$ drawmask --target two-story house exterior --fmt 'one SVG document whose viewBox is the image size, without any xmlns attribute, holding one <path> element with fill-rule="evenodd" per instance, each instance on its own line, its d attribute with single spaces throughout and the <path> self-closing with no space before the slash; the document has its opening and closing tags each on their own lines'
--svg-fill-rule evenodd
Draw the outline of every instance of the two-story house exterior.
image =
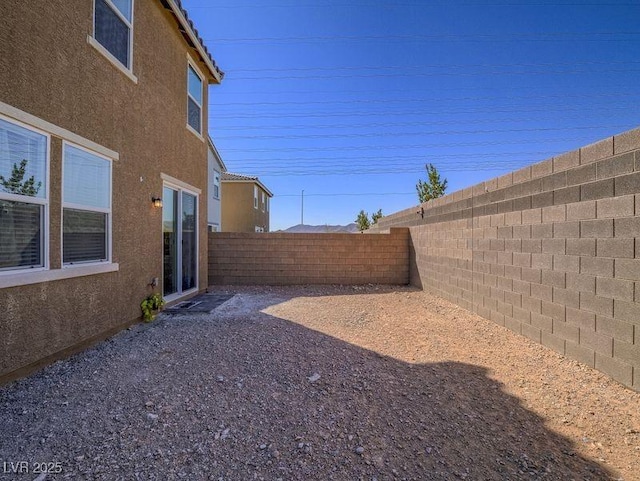
<svg viewBox="0 0 640 481">
<path fill-rule="evenodd" d="M 270 190 L 256 177 L 226 172 L 222 174 L 222 231 L 227 232 L 270 232 L 270 200 L 273 196 Z"/>
<path fill-rule="evenodd" d="M 0 379 L 8 379 L 117 331 L 140 317 L 140 302 L 155 290 L 170 302 L 197 293 L 207 287 L 207 121 L 208 85 L 220 83 L 223 77 L 178 0 L 3 0 L 0 37 Z"/>
<path fill-rule="evenodd" d="M 222 199 L 221 175 L 228 170 L 211 138 L 208 136 L 208 206 L 207 210 L 208 220 L 208 226 L 209 232 L 221 232 Z"/>
</svg>

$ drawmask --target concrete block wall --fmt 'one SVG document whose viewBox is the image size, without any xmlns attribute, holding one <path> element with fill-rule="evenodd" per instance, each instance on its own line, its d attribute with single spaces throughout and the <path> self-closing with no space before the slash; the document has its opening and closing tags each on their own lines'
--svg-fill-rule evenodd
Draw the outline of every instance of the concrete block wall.
<svg viewBox="0 0 640 481">
<path fill-rule="evenodd" d="M 409 283 L 409 233 L 407 228 L 391 228 L 389 234 L 374 236 L 355 234 L 306 234 L 272 233 L 209 233 L 209 285 L 255 285 L 340 284 L 373 284 L 405 285 Z"/>
<path fill-rule="evenodd" d="M 640 391 L 640 128 L 567 153 L 381 219 L 374 232 L 401 225 L 410 227 L 411 283 L 442 296 L 459 305 L 567 356 L 604 372 L 625 385 Z"/>
</svg>

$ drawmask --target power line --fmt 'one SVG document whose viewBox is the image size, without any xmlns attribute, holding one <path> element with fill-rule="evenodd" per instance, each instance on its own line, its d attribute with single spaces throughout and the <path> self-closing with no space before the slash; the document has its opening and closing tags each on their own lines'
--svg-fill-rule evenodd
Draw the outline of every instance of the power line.
<svg viewBox="0 0 640 481">
<path fill-rule="evenodd" d="M 219 126 L 215 128 L 216 132 L 255 131 L 267 131 L 271 130 L 284 131 L 314 130 L 337 129 L 352 129 L 379 128 L 390 129 L 400 127 L 432 126 L 449 125 L 456 125 L 460 124 L 460 120 L 441 120 L 443 121 L 407 122 L 386 122 L 382 123 L 378 122 L 362 123 L 336 124 L 318 124 L 274 125 L 229 125 Z M 541 122 L 546 124 L 559 120 L 556 118 L 508 118 L 492 119 L 471 119 L 463 121 L 465 125 L 482 124 L 499 124 L 504 123 L 515 124 L 525 122 Z M 579 114 L 574 116 L 563 116 L 563 120 L 574 119 L 582 119 L 583 115 Z M 619 116 L 615 114 L 604 116 L 606 118 L 612 117 L 617 119 Z M 600 114 L 599 119 L 603 118 Z"/>
<path fill-rule="evenodd" d="M 346 164 L 338 165 L 331 165 L 327 166 L 320 164 L 307 167 L 301 166 L 276 165 L 272 166 L 263 166 L 262 168 L 254 169 L 262 172 L 281 173 L 292 172 L 347 172 L 360 171 L 381 172 L 424 171 L 425 162 L 432 162 L 437 161 L 437 156 L 426 156 L 420 163 L 407 163 L 398 166 L 392 165 L 371 164 L 357 165 Z M 481 169 L 510 168 L 515 166 L 531 164 L 540 161 L 540 158 L 515 159 L 477 162 L 468 162 L 464 161 L 464 155 L 460 155 L 461 161 L 453 163 L 439 163 L 442 171 L 472 171 L 476 169 Z"/>
<path fill-rule="evenodd" d="M 299 166 L 283 166 L 279 168 L 253 167 L 242 164 L 232 170 L 254 174 L 258 171 L 262 175 L 292 175 L 296 174 L 323 175 L 334 173 L 354 173 L 364 172 L 375 173 L 379 172 L 386 173 L 424 172 L 424 160 L 439 162 L 436 158 L 432 159 L 426 158 L 420 162 L 396 164 L 382 165 L 375 164 L 371 165 L 363 164 L 341 164 L 315 165 L 307 167 Z M 438 163 L 439 168 L 442 172 L 457 171 L 494 170 L 516 170 L 522 166 L 539 162 L 540 158 L 519 159 L 502 162 L 475 162 L 475 167 L 463 168 L 458 167 L 458 163 L 470 163 L 461 155 L 461 161 L 454 164 L 448 163 Z"/>
<path fill-rule="evenodd" d="M 306 112 L 282 112 L 271 114 L 223 115 L 210 112 L 209 120 L 224 119 L 242 119 L 299 118 L 348 117 L 350 116 L 359 117 L 387 115 L 400 115 L 404 116 L 413 115 L 463 115 L 475 113 L 488 113 L 488 108 L 479 108 L 459 110 L 441 109 L 436 111 L 432 110 L 399 110 L 383 111 L 379 110 L 373 111 L 338 111 L 334 110 L 327 112 L 316 111 Z M 572 107 L 557 108 L 549 107 L 524 109 L 520 108 L 512 109 L 501 109 L 491 108 L 489 113 L 523 113 L 546 112 L 577 112 L 602 111 L 603 107 Z M 622 106 L 606 106 L 607 110 L 629 110 L 629 105 Z"/>
<path fill-rule="evenodd" d="M 384 132 L 337 134 L 274 135 L 247 135 L 217 136 L 217 139 L 317 139 L 342 138 L 367 138 L 371 137 L 402 136 L 419 136 L 442 135 L 494 134 L 499 133 L 547 132 L 604 129 L 605 126 L 583 126 L 584 127 L 546 128 L 530 128 L 506 129 L 448 130 L 412 132 Z M 622 128 L 625 126 L 607 126 L 605 128 Z"/>
<path fill-rule="evenodd" d="M 263 147 L 255 148 L 225 148 L 224 152 L 240 152 L 244 153 L 251 152 L 275 153 L 294 152 L 314 152 L 319 151 L 323 152 L 334 151 L 371 151 L 392 150 L 396 151 L 400 150 L 442 148 L 461 147 L 494 146 L 499 145 L 534 144 L 538 145 L 542 143 L 550 144 L 553 143 L 583 142 L 594 141 L 593 137 L 551 139 L 507 140 L 457 142 L 449 142 L 401 145 L 359 146 L 341 146 L 337 147 L 333 146 L 317 147 L 271 147 L 267 148 Z"/>
<path fill-rule="evenodd" d="M 276 164 L 262 164 L 252 168 L 267 172 L 297 172 L 302 171 L 306 172 L 321 171 L 325 172 L 334 171 L 350 171 L 358 169 L 363 169 L 375 171 L 392 169 L 394 171 L 404 170 L 408 169 L 412 171 L 415 169 L 424 170 L 425 163 L 436 162 L 445 170 L 457 169 L 472 170 L 479 166 L 492 168 L 519 165 L 526 163 L 534 163 L 540 161 L 541 157 L 493 159 L 471 162 L 472 158 L 468 158 L 465 154 L 460 154 L 457 158 L 442 162 L 442 157 L 438 155 L 423 155 L 418 162 L 362 162 L 358 163 L 341 161 L 337 159 L 333 162 L 291 163 L 283 162 Z M 240 168 L 244 169 L 250 167 L 240 160 Z M 228 163 L 235 164 L 235 160 Z"/>
<path fill-rule="evenodd" d="M 307 167 L 299 166 L 294 166 L 270 169 L 264 166 L 258 167 L 247 166 L 242 164 L 233 170 L 241 169 L 242 171 L 251 173 L 260 172 L 264 174 L 277 174 L 296 173 L 321 174 L 335 172 L 350 172 L 359 171 L 376 172 L 380 171 L 385 172 L 409 172 L 424 171 L 424 158 L 421 162 L 394 164 L 383 166 L 379 165 L 355 164 L 348 165 L 342 164 L 316 165 Z M 516 169 L 520 166 L 534 163 L 540 160 L 539 158 L 532 158 L 528 159 L 519 159 L 515 161 L 496 163 L 483 162 L 481 167 L 485 169 Z M 458 164 L 449 164 L 439 163 L 439 167 L 441 171 L 456 170 L 475 170 L 473 169 L 460 169 L 455 166 Z"/>
<path fill-rule="evenodd" d="M 435 41 L 446 40 L 467 41 L 488 40 L 492 41 L 505 40 L 511 41 L 516 39 L 520 41 L 545 41 L 561 39 L 565 40 L 576 39 L 588 41 L 612 41 L 609 37 L 623 36 L 630 37 L 629 41 L 637 41 L 640 32 L 548 32 L 526 33 L 480 34 L 451 34 L 407 35 L 337 35 L 315 36 L 259 37 L 204 39 L 207 44 L 226 43 L 260 43 L 271 42 L 275 43 L 288 42 L 345 41 L 361 41 L 382 40 L 386 41 L 395 40 L 403 41 L 408 40 L 424 40 Z M 620 39 L 613 39 L 614 42 Z"/>
<path fill-rule="evenodd" d="M 343 171 L 351 172 L 355 170 L 380 171 L 388 172 L 424 170 L 424 166 L 426 162 L 437 163 L 442 170 L 464 170 L 504 168 L 517 168 L 523 165 L 535 163 L 545 158 L 551 158 L 551 156 L 542 156 L 531 154 L 525 158 L 514 155 L 504 159 L 485 157 L 479 158 L 463 153 L 448 158 L 437 154 L 427 154 L 411 159 L 398 159 L 394 160 L 382 159 L 375 159 L 367 160 L 362 158 L 348 159 L 337 158 L 322 162 L 315 160 L 307 162 L 303 159 L 297 159 L 293 161 L 285 161 L 276 158 L 278 162 L 275 166 L 272 158 L 272 163 L 266 162 L 247 162 L 241 159 L 226 161 L 229 166 L 233 166 L 233 170 L 269 172 L 270 173 L 305 172 L 309 173 Z M 460 165 L 469 166 L 461 169 Z"/>
<path fill-rule="evenodd" d="M 466 158 L 488 158 L 508 156 L 519 155 L 531 155 L 544 156 L 557 154 L 557 151 L 527 151 L 523 152 L 498 152 L 468 153 L 442 154 L 438 154 L 438 158 L 456 158 L 463 156 Z M 344 160 L 349 162 L 361 160 L 378 160 L 382 162 L 397 160 L 413 160 L 424 159 L 426 155 L 414 155 L 408 156 L 404 155 L 384 156 L 362 156 L 345 158 Z M 337 160 L 336 157 L 304 157 L 290 160 L 297 162 L 333 160 Z M 251 162 L 259 163 L 264 162 L 272 162 L 272 159 L 243 159 L 237 161 L 250 163 Z"/>
<path fill-rule="evenodd" d="M 257 91 L 252 88 L 249 92 L 245 91 L 225 92 L 225 96 L 234 95 L 262 95 L 260 94 L 274 95 L 274 93 L 281 94 L 315 94 L 313 95 L 332 93 L 336 93 L 336 89 L 328 90 L 313 89 L 311 90 L 292 90 L 288 89 L 284 90 L 279 89 L 277 92 L 270 90 Z M 483 85 L 482 86 L 475 85 L 471 86 L 460 86 L 444 88 L 442 87 L 435 88 L 431 87 L 427 88 L 421 88 L 417 87 L 410 89 L 414 92 L 444 92 L 453 91 L 457 92 L 462 91 L 493 91 L 497 90 L 502 93 L 504 90 L 504 86 L 498 85 L 489 86 Z M 367 93 L 373 93 L 379 95 L 380 91 L 379 87 L 371 88 L 363 87 L 357 89 L 349 90 L 342 88 L 338 89 L 340 94 L 349 94 L 354 93 L 358 94 Z M 384 94 L 398 92 L 406 93 L 407 89 L 403 88 L 394 89 L 385 87 Z M 538 85 L 532 85 L 527 88 L 528 91 L 536 88 Z M 612 95 L 616 95 L 616 91 L 608 91 Z M 626 92 L 620 92 L 622 96 Z M 544 88 L 545 93 L 548 90 Z"/>
<path fill-rule="evenodd" d="M 377 3 L 355 3 L 351 2 L 347 3 L 311 4 L 307 4 L 299 3 L 279 4 L 242 4 L 206 6 L 190 6 L 188 11 L 195 10 L 261 8 L 337 8 L 377 7 L 385 9 L 390 9 L 400 7 L 420 7 L 429 8 L 452 7 L 477 7 L 481 8 L 490 7 L 590 7 L 594 6 L 603 7 L 602 3 L 554 3 L 552 4 L 539 2 L 507 3 L 491 2 L 487 3 L 467 2 L 444 2 L 396 3 L 384 5 Z M 620 2 L 618 3 L 607 3 L 606 7 L 639 7 L 637 3 Z"/>
<path fill-rule="evenodd" d="M 614 93 L 583 95 L 556 95 L 510 96 L 506 95 L 496 96 L 476 96 L 454 97 L 432 97 L 424 98 L 418 97 L 399 99 L 378 98 L 372 99 L 356 99 L 334 100 L 312 101 L 284 101 L 280 102 L 276 101 L 246 102 L 230 102 L 218 103 L 210 102 L 209 106 L 214 108 L 244 106 L 277 106 L 300 105 L 306 106 L 313 105 L 323 105 L 366 104 L 380 104 L 409 102 L 413 103 L 455 101 L 509 100 L 542 100 L 565 99 L 590 99 L 599 98 L 608 99 L 613 98 L 620 99 L 638 97 L 640 94 L 627 92 L 623 93 Z M 334 90 L 329 93 L 335 93 Z"/>
<path fill-rule="evenodd" d="M 304 196 L 307 197 L 325 197 L 348 196 L 401 196 L 410 195 L 415 196 L 417 192 L 412 192 L 408 193 L 404 192 L 403 193 L 395 192 L 390 193 L 378 192 L 372 193 L 321 193 L 311 194 L 305 193 Z M 274 197 L 300 197 L 300 194 L 275 194 Z"/>
<path fill-rule="evenodd" d="M 420 168 L 392 169 L 339 169 L 311 171 L 304 170 L 276 171 L 252 171 L 251 175 L 257 175 L 261 177 L 300 176 L 321 176 L 338 175 L 343 176 L 366 175 L 393 175 L 413 173 L 419 173 L 424 171 L 424 167 Z M 468 166 L 467 168 L 457 167 L 445 169 L 440 169 L 444 172 L 485 171 L 508 171 L 516 169 L 526 165 L 528 161 L 522 163 L 507 165 L 478 165 Z"/>
<path fill-rule="evenodd" d="M 509 75 L 561 75 L 572 74 L 595 73 L 604 75 L 624 73 L 634 73 L 639 71 L 636 69 L 608 69 L 605 71 L 595 71 L 583 69 L 567 69 L 565 70 L 542 70 L 502 71 L 498 70 L 492 71 L 475 71 L 449 72 L 441 71 L 417 73 L 407 73 L 403 72 L 393 73 L 351 74 L 339 75 L 341 74 L 309 75 L 302 76 L 290 75 L 284 75 L 235 77 L 232 72 L 227 76 L 234 81 L 273 80 L 322 80 L 349 79 L 374 78 L 403 78 L 447 76 L 466 77 L 470 76 L 474 77 L 498 75 L 502 76 Z"/>
<path fill-rule="evenodd" d="M 270 163 L 255 163 L 255 168 L 272 171 L 291 170 L 312 170 L 316 169 L 327 170 L 333 168 L 347 169 L 365 167 L 375 169 L 391 167 L 409 168 L 424 167 L 425 163 L 431 162 L 432 164 L 436 158 L 439 165 L 447 167 L 454 167 L 463 164 L 468 165 L 472 159 L 478 164 L 495 166 L 504 165 L 519 164 L 523 162 L 536 162 L 540 160 L 540 156 L 530 157 L 534 154 L 526 158 L 514 158 L 517 154 L 505 159 L 495 159 L 487 157 L 482 160 L 475 159 L 472 155 L 468 155 L 461 153 L 456 156 L 452 156 L 447 158 L 437 154 L 425 154 L 410 161 L 406 159 L 394 161 L 377 161 L 357 159 L 341 159 L 337 158 L 327 162 L 319 162 L 317 161 L 305 162 L 301 159 L 294 159 L 290 162 Z M 241 160 L 236 160 L 228 162 L 232 164 L 236 162 L 242 163 L 242 167 L 246 167 L 249 165 Z"/>
<path fill-rule="evenodd" d="M 240 163 L 243 168 L 247 168 L 275 170 L 296 170 L 303 169 L 307 170 L 320 169 L 367 167 L 372 168 L 385 167 L 395 167 L 406 168 L 418 166 L 424 167 L 425 162 L 432 162 L 435 158 L 441 166 L 454 166 L 462 161 L 466 163 L 472 160 L 488 165 L 501 165 L 525 162 L 535 162 L 541 159 L 541 156 L 514 159 L 515 155 L 505 159 L 497 159 L 489 157 L 476 158 L 472 155 L 459 154 L 448 158 L 435 154 L 428 154 L 410 159 L 385 160 L 373 159 L 368 160 L 361 158 L 337 158 L 326 161 L 311 160 L 307 162 L 303 159 L 280 159 L 277 165 L 267 161 L 261 162 L 246 162 L 241 159 L 229 161 L 228 164 Z"/>
<path fill-rule="evenodd" d="M 446 68 L 458 68 L 465 69 L 478 67 L 483 68 L 508 67 L 540 67 L 563 66 L 569 65 L 574 66 L 595 65 L 599 66 L 636 64 L 640 63 L 635 61 L 585 61 L 583 62 L 560 62 L 538 63 L 519 63 L 497 64 L 484 63 L 478 64 L 434 64 L 412 65 L 405 66 L 399 65 L 394 66 L 386 65 L 360 66 L 349 66 L 337 67 L 333 66 L 315 67 L 270 68 L 250 69 L 232 69 L 233 72 L 251 73 L 280 72 L 299 72 L 316 71 L 323 72 L 369 70 L 395 70 L 393 71 L 408 69 L 413 70 L 425 68 L 437 69 Z"/>
<path fill-rule="evenodd" d="M 443 169 L 456 166 L 461 162 L 468 163 L 474 161 L 476 165 L 505 166 L 519 165 L 524 162 L 535 163 L 546 157 L 530 156 L 525 158 L 513 156 L 506 159 L 477 158 L 467 155 L 461 154 L 456 157 L 447 159 L 439 155 L 425 155 L 411 159 L 402 159 L 382 161 L 378 159 L 365 160 L 361 158 L 353 159 L 345 159 L 339 158 L 321 162 L 314 160 L 309 162 L 299 161 L 289 162 L 278 159 L 278 165 L 271 165 L 267 162 L 246 162 L 242 160 L 235 160 L 227 162 L 234 170 L 279 172 L 286 171 L 304 171 L 313 172 L 319 170 L 324 171 L 365 168 L 374 169 L 390 169 L 423 168 L 426 162 L 436 163 Z"/>
</svg>

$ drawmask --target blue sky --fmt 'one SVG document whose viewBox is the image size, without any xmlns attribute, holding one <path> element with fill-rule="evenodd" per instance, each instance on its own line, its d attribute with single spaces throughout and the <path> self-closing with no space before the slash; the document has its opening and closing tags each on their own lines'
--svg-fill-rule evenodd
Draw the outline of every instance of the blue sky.
<svg viewBox="0 0 640 481">
<path fill-rule="evenodd" d="M 221 85 L 210 88 L 209 131 L 230 172 L 258 175 L 275 195 L 271 205 L 271 230 L 284 229 L 301 221 L 301 193 L 304 189 L 304 223 L 309 224 L 346 224 L 354 221 L 359 211 L 391 213 L 417 204 L 416 181 L 426 177 L 424 165 L 432 162 L 449 182 L 448 193 L 640 125 L 640 0 L 600 2 L 584 0 L 434 0 L 182 0 L 200 34 L 226 76 Z"/>
</svg>

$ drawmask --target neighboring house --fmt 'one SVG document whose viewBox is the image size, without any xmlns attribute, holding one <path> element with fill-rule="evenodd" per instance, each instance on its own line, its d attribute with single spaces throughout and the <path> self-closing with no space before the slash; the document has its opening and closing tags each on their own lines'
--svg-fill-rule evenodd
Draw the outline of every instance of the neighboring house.
<svg viewBox="0 0 640 481">
<path fill-rule="evenodd" d="M 208 214 L 208 230 L 211 232 L 221 232 L 221 199 L 222 195 L 221 182 L 221 177 L 222 173 L 227 171 L 227 169 L 210 137 L 208 137 L 208 206 L 207 210 Z"/>
<path fill-rule="evenodd" d="M 178 0 L 77 0 L 71 1 L 3 0 L 0 34 L 0 254 L 0 381 L 114 332 L 140 317 L 140 302 L 154 290 L 163 294 L 168 301 L 180 300 L 207 288 L 207 151 L 208 85 L 220 83 L 223 77 Z"/>
<path fill-rule="evenodd" d="M 269 232 L 270 200 L 274 195 L 262 183 L 257 177 L 224 172 L 222 176 L 222 231 L 227 232 Z"/>
</svg>

